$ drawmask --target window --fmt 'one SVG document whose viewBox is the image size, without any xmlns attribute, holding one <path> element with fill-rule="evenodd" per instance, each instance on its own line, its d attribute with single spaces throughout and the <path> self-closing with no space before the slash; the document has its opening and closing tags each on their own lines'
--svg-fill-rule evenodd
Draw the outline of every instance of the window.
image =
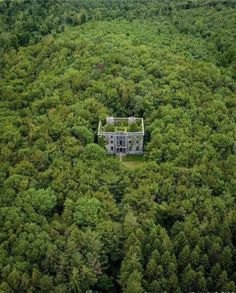
<svg viewBox="0 0 236 293">
<path fill-rule="evenodd" d="M 113 146 L 111 146 L 111 151 L 113 151 Z"/>
<path fill-rule="evenodd" d="M 139 146 L 137 146 L 136 149 L 136 151 L 139 151 Z"/>
<path fill-rule="evenodd" d="M 110 143 L 113 144 L 113 140 L 111 140 Z"/>
</svg>

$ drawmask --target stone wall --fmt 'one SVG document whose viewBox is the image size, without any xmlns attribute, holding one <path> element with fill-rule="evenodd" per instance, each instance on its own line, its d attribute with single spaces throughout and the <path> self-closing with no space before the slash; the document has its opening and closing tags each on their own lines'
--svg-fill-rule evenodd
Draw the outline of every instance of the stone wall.
<svg viewBox="0 0 236 293">
<path fill-rule="evenodd" d="M 103 138 L 105 148 L 106 148 L 108 154 L 124 153 L 129 154 L 139 154 L 139 155 L 143 154 L 143 133 L 137 132 L 132 133 L 130 132 L 125 133 L 121 132 L 122 133 L 116 132 L 103 132 L 98 134 L 99 138 Z"/>
</svg>

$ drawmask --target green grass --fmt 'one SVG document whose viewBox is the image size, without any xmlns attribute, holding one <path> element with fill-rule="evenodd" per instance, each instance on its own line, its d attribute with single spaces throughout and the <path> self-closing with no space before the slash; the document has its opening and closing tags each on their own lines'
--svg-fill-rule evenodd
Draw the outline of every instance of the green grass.
<svg viewBox="0 0 236 293">
<path fill-rule="evenodd" d="M 126 156 L 122 156 L 121 159 L 122 157 L 121 161 L 123 165 L 129 169 L 133 170 L 143 167 L 144 163 L 145 165 L 145 161 L 143 157 L 144 156 L 132 155 L 128 155 Z M 119 157 L 118 158 L 119 160 Z"/>
<path fill-rule="evenodd" d="M 129 124 L 128 121 L 117 121 L 116 120 L 115 125 L 108 124 L 104 124 L 101 126 L 101 130 L 104 131 L 111 132 L 115 132 L 119 131 L 124 132 L 137 132 L 142 131 L 142 125 L 141 121 L 139 121 Z"/>
</svg>

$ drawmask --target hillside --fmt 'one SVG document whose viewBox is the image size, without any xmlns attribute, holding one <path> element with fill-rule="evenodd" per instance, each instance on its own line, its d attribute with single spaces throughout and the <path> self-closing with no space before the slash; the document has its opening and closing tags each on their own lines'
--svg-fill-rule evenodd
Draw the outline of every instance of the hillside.
<svg viewBox="0 0 236 293">
<path fill-rule="evenodd" d="M 197 0 L 187 1 L 135 0 L 110 1 L 106 0 L 68 1 L 57 0 L 43 1 L 11 1 L 1 0 L 0 6 L 0 292 L 123 292 L 127 293 L 156 292 L 236 292 L 236 123 L 236 51 L 235 44 L 236 10 L 234 1 L 209 1 Z M 106 153 L 97 143 L 98 120 L 108 116 L 123 117 L 132 116 L 143 117 L 145 122 L 145 153 L 140 162 L 122 162 Z"/>
</svg>

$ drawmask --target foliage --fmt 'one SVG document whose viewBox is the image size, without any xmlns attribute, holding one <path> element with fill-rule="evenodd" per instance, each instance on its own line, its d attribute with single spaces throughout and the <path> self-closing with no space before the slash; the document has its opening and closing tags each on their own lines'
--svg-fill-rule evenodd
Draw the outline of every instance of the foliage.
<svg viewBox="0 0 236 293">
<path fill-rule="evenodd" d="M 99 220 L 99 212 L 101 205 L 98 199 L 94 198 L 80 198 L 76 203 L 74 215 L 75 223 L 84 225 L 92 225 L 96 224 Z"/>
<path fill-rule="evenodd" d="M 0 292 L 214 292 L 235 292 L 236 221 L 235 196 L 236 192 L 235 103 L 236 78 L 235 47 L 235 1 L 198 0 L 182 1 L 147 0 L 113 1 L 108 0 L 64 1 L 58 0 L 12 1 L 2 0 L 0 4 L 0 229 Z M 105 154 L 102 141 L 100 146 L 94 142 L 99 120 L 104 120 L 106 116 L 125 117 L 130 116 L 145 117 L 145 159 L 128 158 L 123 162 Z"/>
<path fill-rule="evenodd" d="M 83 144 L 87 144 L 92 143 L 94 139 L 93 134 L 92 132 L 88 130 L 85 126 L 73 126 L 71 130 L 72 134 L 73 135 L 79 139 L 80 139 Z"/>
</svg>

